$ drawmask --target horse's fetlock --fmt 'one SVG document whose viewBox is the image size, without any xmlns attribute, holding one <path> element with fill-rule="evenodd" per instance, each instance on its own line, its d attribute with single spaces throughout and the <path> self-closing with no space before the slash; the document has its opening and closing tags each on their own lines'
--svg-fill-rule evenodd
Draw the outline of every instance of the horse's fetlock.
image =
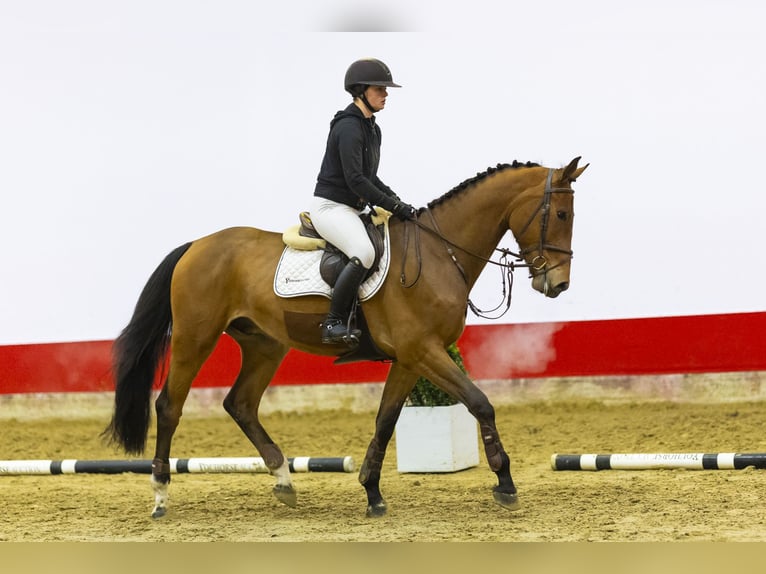
<svg viewBox="0 0 766 574">
<path fill-rule="evenodd" d="M 377 465 L 373 460 L 372 462 L 365 459 L 362 464 L 358 479 L 361 485 L 366 485 L 372 479 L 379 480 L 381 471 L 382 465 Z"/>
<path fill-rule="evenodd" d="M 284 456 L 278 447 L 274 444 L 268 444 L 260 447 L 260 452 L 264 460 L 264 462 L 269 469 L 277 469 L 281 467 L 284 462 Z"/>
<path fill-rule="evenodd" d="M 166 462 L 159 458 L 155 458 L 152 462 L 152 476 L 155 481 L 162 484 L 166 484 L 170 482 L 171 478 L 170 471 L 171 473 L 171 468 L 169 462 Z"/>
</svg>

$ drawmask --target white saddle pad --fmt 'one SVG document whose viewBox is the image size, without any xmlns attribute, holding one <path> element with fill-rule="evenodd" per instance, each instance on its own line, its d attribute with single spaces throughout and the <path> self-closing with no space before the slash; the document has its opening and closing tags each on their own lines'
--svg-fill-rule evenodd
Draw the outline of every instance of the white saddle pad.
<svg viewBox="0 0 766 574">
<path fill-rule="evenodd" d="M 278 263 L 274 281 L 274 291 L 279 296 L 287 298 L 308 295 L 321 295 L 331 299 L 332 289 L 322 278 L 319 269 L 320 261 L 324 251 L 320 249 L 307 251 L 295 249 L 288 246 L 284 250 Z M 388 226 L 386 226 L 384 249 L 378 268 L 369 278 L 360 285 L 359 292 L 359 300 L 364 301 L 371 298 L 378 291 L 386 277 L 390 263 L 390 244 L 388 232 Z"/>
</svg>

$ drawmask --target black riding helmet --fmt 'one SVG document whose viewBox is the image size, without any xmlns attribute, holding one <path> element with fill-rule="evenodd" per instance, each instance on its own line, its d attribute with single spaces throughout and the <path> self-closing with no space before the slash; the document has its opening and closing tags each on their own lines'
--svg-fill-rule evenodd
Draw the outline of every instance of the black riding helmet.
<svg viewBox="0 0 766 574">
<path fill-rule="evenodd" d="M 402 87 L 393 81 L 391 72 L 386 64 L 379 60 L 374 58 L 365 58 L 353 62 L 346 71 L 344 82 L 345 90 L 355 97 L 358 97 L 362 95 L 367 86 Z"/>
</svg>

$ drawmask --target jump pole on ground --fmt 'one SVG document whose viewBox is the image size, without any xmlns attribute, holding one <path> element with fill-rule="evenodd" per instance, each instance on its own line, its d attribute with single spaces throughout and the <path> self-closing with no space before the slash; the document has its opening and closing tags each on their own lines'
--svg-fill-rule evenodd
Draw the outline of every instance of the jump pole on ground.
<svg viewBox="0 0 766 574">
<path fill-rule="evenodd" d="M 747 467 L 754 467 L 758 469 L 766 469 L 766 453 L 626 453 L 622 454 L 553 454 L 550 459 L 553 470 L 568 470 L 573 471 L 671 469 L 710 470 L 720 470 L 743 469 Z"/>
<path fill-rule="evenodd" d="M 117 460 L 89 460 L 66 459 L 62 460 L 0 460 L 0 475 L 47 475 L 70 474 L 113 474 L 128 473 L 151 474 L 152 461 L 145 459 Z M 217 457 L 213 458 L 169 458 L 171 473 L 268 473 L 269 470 L 261 457 Z M 343 457 L 300 457 L 288 458 L 290 472 L 354 472 L 355 466 L 352 456 Z"/>
</svg>

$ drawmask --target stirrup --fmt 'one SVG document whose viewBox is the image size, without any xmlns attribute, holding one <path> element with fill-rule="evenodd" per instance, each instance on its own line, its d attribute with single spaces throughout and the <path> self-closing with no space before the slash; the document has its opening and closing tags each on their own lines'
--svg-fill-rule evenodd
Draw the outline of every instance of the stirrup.
<svg viewBox="0 0 766 574">
<path fill-rule="evenodd" d="M 321 326 L 322 332 L 321 342 L 324 344 L 335 344 L 342 343 L 350 347 L 355 347 L 359 345 L 361 334 L 360 329 L 352 329 L 348 327 L 341 320 L 337 319 L 323 322 Z"/>
</svg>

